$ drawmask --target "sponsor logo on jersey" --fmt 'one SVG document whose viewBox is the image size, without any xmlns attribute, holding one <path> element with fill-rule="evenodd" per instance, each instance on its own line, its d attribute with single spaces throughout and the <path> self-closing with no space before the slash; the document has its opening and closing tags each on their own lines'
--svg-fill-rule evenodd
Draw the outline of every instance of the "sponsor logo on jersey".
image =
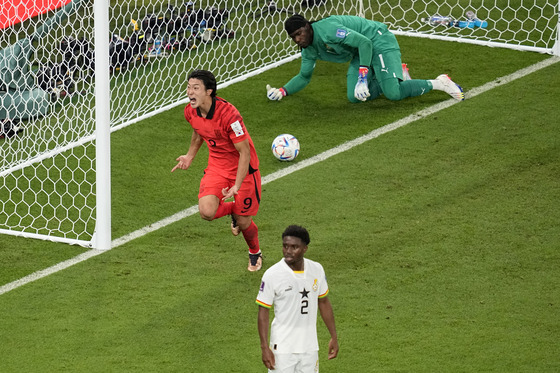
<svg viewBox="0 0 560 373">
<path fill-rule="evenodd" d="M 293 289 L 294 288 L 290 285 L 289 287 L 285 289 L 286 293 L 288 291 L 292 291 Z"/>
<path fill-rule="evenodd" d="M 337 29 L 336 33 L 336 37 L 341 38 L 345 38 L 347 34 L 347 31 L 342 29 Z"/>
<path fill-rule="evenodd" d="M 242 136 L 244 133 L 241 123 L 239 121 L 235 121 L 235 122 L 231 124 L 231 127 L 237 137 Z"/>
</svg>

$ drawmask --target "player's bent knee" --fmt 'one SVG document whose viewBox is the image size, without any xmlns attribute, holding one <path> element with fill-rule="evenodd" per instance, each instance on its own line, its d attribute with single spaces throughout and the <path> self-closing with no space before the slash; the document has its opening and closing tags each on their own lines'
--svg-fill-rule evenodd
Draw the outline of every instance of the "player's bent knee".
<svg viewBox="0 0 560 373">
<path fill-rule="evenodd" d="M 205 220 L 209 221 L 213 220 L 213 216 L 202 214 L 204 213 L 200 213 L 200 217 Z"/>
<path fill-rule="evenodd" d="M 216 211 L 213 211 L 205 209 L 200 209 L 199 207 L 199 214 L 201 218 L 208 221 L 212 221 L 213 220 L 215 215 L 216 215 Z"/>
<path fill-rule="evenodd" d="M 219 200 L 216 196 L 212 195 L 208 195 L 201 198 L 199 200 L 198 208 L 200 217 L 205 220 L 210 221 L 214 219 L 219 205 Z"/>
<path fill-rule="evenodd" d="M 399 80 L 395 78 L 396 79 L 390 79 L 383 81 L 381 85 L 382 87 L 383 95 L 389 100 L 394 101 L 398 101 L 402 99 L 403 98 L 403 94 L 402 94 Z"/>
<path fill-rule="evenodd" d="M 394 101 L 398 101 L 402 99 L 400 92 L 384 92 L 385 97 L 389 100 Z"/>
</svg>

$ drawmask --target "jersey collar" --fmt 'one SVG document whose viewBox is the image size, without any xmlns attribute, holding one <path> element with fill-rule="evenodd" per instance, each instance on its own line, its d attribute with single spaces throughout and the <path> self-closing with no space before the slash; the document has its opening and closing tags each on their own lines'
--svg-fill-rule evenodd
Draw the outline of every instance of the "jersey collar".
<svg viewBox="0 0 560 373">
<path fill-rule="evenodd" d="M 214 113 L 215 113 L 216 101 L 216 97 L 213 97 L 212 100 L 212 104 L 210 109 L 206 117 L 206 119 L 210 119 L 209 120 L 213 119 Z M 198 117 L 202 117 L 201 113 L 199 108 L 196 109 Z"/>
<path fill-rule="evenodd" d="M 304 258 L 304 267 L 302 271 L 294 271 L 285 261 L 283 257 L 281 260 L 281 263 L 282 261 L 284 267 L 291 273 L 305 273 L 305 269 L 307 268 L 307 258 Z"/>
</svg>

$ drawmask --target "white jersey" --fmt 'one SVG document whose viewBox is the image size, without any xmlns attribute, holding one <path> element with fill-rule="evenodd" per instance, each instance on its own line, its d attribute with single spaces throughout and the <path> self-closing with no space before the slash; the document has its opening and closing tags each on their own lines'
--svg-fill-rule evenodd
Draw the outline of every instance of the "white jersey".
<svg viewBox="0 0 560 373">
<path fill-rule="evenodd" d="M 270 346 L 273 351 L 281 353 L 301 353 L 319 350 L 317 338 L 317 323 L 318 299 L 327 296 L 329 291 L 323 267 L 317 262 L 304 258 L 304 272 L 295 272 L 287 265 L 283 259 L 271 267 L 264 273 L 256 302 L 261 306 L 268 308 L 274 307 L 274 319 L 271 325 Z"/>
</svg>

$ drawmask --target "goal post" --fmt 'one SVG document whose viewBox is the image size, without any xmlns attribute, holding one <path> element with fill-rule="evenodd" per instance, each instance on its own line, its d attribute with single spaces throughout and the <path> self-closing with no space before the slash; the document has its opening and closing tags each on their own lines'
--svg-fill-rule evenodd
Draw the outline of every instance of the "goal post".
<svg viewBox="0 0 560 373">
<path fill-rule="evenodd" d="M 556 39 L 554 45 L 552 49 L 552 54 L 556 56 L 560 56 L 560 0 L 559 0 L 556 8 L 557 12 L 556 34 Z"/>
<path fill-rule="evenodd" d="M 107 250 L 111 248 L 111 169 L 110 116 L 110 97 L 111 92 L 110 83 L 110 67 L 109 38 L 109 0 L 96 0 L 94 9 L 95 49 L 95 126 L 96 130 L 95 134 L 96 204 L 96 221 L 94 233 L 92 237 L 92 246 L 100 250 Z"/>
<path fill-rule="evenodd" d="M 111 244 L 111 210 L 110 133 L 187 102 L 185 77 L 194 67 L 214 71 L 221 88 L 298 58 L 298 48 L 285 34 L 283 23 L 290 14 L 299 13 L 312 21 L 334 14 L 356 15 L 386 23 L 395 34 L 477 44 L 560 55 L 560 0 L 496 0 L 489 2 L 478 0 L 379 0 L 240 0 L 131 0 L 44 0 L 45 7 L 39 9 L 32 0 L 21 0 L 34 9 L 27 12 L 6 8 L 0 14 L 0 233 L 62 242 L 107 250 Z"/>
</svg>

